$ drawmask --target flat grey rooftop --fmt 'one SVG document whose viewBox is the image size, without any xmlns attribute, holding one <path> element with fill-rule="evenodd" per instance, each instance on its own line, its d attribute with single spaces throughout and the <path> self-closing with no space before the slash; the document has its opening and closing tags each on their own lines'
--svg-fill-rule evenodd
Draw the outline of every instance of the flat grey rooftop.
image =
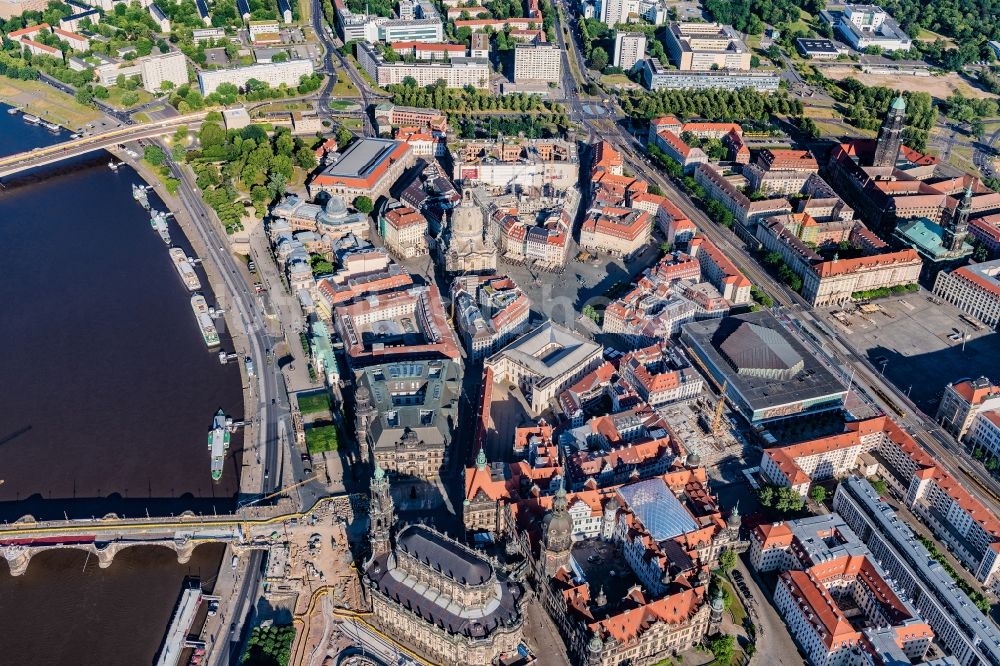
<svg viewBox="0 0 1000 666">
<path fill-rule="evenodd" d="M 399 142 L 389 139 L 363 138 L 357 140 L 349 146 L 347 150 L 339 156 L 334 163 L 324 170 L 324 174 L 335 177 L 350 178 L 364 177 L 392 154 Z"/>
<path fill-rule="evenodd" d="M 846 388 L 800 341 L 790 334 L 769 311 L 760 311 L 717 319 L 689 323 L 682 326 L 683 335 L 692 342 L 697 351 L 713 365 L 724 373 L 730 384 L 755 411 L 781 405 L 820 398 L 846 392 Z M 745 323 L 754 324 L 756 329 L 771 329 L 765 336 L 772 340 L 779 340 L 780 355 L 764 354 L 760 361 L 784 358 L 784 363 L 797 356 L 802 364 L 791 379 L 777 379 L 738 373 L 738 369 L 722 350 L 722 345 Z M 762 343 L 761 335 L 749 336 Z M 748 358 L 752 359 L 756 354 L 748 351 Z"/>
</svg>

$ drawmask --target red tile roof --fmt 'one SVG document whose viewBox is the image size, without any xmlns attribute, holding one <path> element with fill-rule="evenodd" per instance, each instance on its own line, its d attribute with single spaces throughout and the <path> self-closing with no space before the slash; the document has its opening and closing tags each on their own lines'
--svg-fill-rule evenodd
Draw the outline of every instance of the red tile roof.
<svg viewBox="0 0 1000 666">
<path fill-rule="evenodd" d="M 27 27 L 6 34 L 9 39 L 15 40 L 19 37 L 33 34 L 42 30 L 50 29 L 49 23 L 43 23 Z"/>
<path fill-rule="evenodd" d="M 690 619 L 705 602 L 706 587 L 700 586 L 695 588 L 681 591 L 644 604 L 637 608 L 631 608 L 590 625 L 590 629 L 605 638 L 610 638 L 628 645 L 633 643 L 655 624 L 661 622 L 673 625 L 684 623 Z"/>
<path fill-rule="evenodd" d="M 870 255 L 849 259 L 841 259 L 823 262 L 813 267 L 820 277 L 828 277 L 901 264 L 920 264 L 921 261 L 916 251 L 910 247 L 901 251 Z"/>
</svg>

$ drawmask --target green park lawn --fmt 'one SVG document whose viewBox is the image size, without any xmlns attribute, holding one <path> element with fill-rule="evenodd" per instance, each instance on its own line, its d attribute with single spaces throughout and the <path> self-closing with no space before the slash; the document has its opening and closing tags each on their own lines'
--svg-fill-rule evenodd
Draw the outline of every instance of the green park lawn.
<svg viewBox="0 0 1000 666">
<path fill-rule="evenodd" d="M 338 434 L 336 425 L 317 426 L 308 428 L 305 430 L 307 447 L 310 455 L 327 451 L 336 451 L 338 448 Z"/>
<path fill-rule="evenodd" d="M 330 403 L 328 394 L 324 391 L 310 394 L 299 394 L 298 401 L 300 412 L 304 415 L 326 412 L 330 410 Z"/>
</svg>

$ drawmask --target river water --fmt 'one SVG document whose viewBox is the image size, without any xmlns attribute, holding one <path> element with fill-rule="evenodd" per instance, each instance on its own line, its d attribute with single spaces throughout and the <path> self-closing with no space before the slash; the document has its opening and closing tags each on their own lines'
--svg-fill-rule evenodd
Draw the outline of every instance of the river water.
<svg viewBox="0 0 1000 666">
<path fill-rule="evenodd" d="M 100 516 L 110 512 L 131 516 L 176 514 L 189 509 L 204 513 L 231 511 L 235 504 L 243 436 L 235 434 L 221 483 L 211 482 L 207 432 L 218 407 L 238 420 L 243 416 L 241 378 L 236 364 L 222 366 L 204 344 L 190 307 L 190 298 L 146 212 L 131 197 L 131 183 L 142 183 L 132 169 L 109 170 L 104 152 L 11 177 L 0 191 L 0 423 L 0 519 Z M 160 548 L 132 548 L 118 554 L 110 568 L 102 570 L 81 551 L 55 551 L 33 558 L 24 577 L 12 578 L 0 557 L 0 662 L 28 664 L 148 664 L 153 659 L 186 575 L 213 580 L 223 553 L 221 547 L 202 546 L 187 565 L 179 565 L 173 552 Z M 0 155 L 7 155 L 68 138 L 24 122 L 0 104 Z M 170 221 L 172 242 L 194 254 L 176 223 Z M 214 303 L 204 272 L 198 268 L 207 300 Z M 164 204 L 151 192 L 150 203 L 163 211 Z M 227 335 L 221 345 L 232 348 Z"/>
</svg>

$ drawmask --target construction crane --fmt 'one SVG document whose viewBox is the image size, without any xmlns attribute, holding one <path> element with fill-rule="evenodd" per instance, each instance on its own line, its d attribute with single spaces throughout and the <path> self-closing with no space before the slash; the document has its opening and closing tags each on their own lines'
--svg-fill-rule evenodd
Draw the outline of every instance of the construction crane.
<svg viewBox="0 0 1000 666">
<path fill-rule="evenodd" d="M 319 478 L 318 474 L 314 474 L 313 476 L 291 485 L 282 488 L 274 492 L 243 504 L 242 507 L 246 507 L 275 497 Z"/>
<path fill-rule="evenodd" d="M 721 431 L 723 410 L 724 410 L 726 391 L 728 387 L 728 380 L 725 380 L 721 388 L 720 396 L 716 404 L 713 420 L 711 426 L 712 433 L 717 435 Z"/>
</svg>

